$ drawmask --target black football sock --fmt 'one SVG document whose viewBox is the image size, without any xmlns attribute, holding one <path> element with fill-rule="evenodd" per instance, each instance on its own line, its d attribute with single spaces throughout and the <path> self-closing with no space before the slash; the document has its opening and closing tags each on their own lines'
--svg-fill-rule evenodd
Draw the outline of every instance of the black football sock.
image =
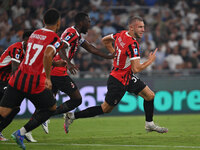
<svg viewBox="0 0 200 150">
<path fill-rule="evenodd" d="M 77 112 L 74 114 L 75 118 L 76 119 L 80 118 L 84 118 L 93 117 L 97 115 L 101 115 L 105 113 L 103 111 L 101 107 L 102 106 L 93 106 L 95 107 L 90 107 L 84 110 Z"/>
<path fill-rule="evenodd" d="M 34 113 L 29 121 L 24 127 L 25 128 L 27 132 L 31 131 L 36 128 L 41 124 L 47 120 L 48 120 L 50 116 L 53 116 L 51 115 L 55 112 L 53 111 L 51 111 L 47 109 L 42 109 L 44 110 L 38 110 L 34 112 L 36 113 Z"/>
<path fill-rule="evenodd" d="M 154 99 L 150 101 L 148 101 L 144 100 L 144 104 L 145 118 L 147 122 L 149 122 L 153 121 L 153 117 L 154 107 Z"/>
<path fill-rule="evenodd" d="M 2 121 L 1 120 L 0 127 L 0 132 L 2 132 L 2 130 L 6 128 L 12 121 L 13 119 L 17 114 L 20 110 L 20 108 L 18 107 L 16 108 L 14 108 L 10 114 Z"/>
<path fill-rule="evenodd" d="M 52 115 L 56 115 L 68 112 L 79 106 L 82 102 L 82 99 L 71 99 L 67 101 L 62 104 L 61 105 L 57 107 L 55 113 Z"/>
</svg>

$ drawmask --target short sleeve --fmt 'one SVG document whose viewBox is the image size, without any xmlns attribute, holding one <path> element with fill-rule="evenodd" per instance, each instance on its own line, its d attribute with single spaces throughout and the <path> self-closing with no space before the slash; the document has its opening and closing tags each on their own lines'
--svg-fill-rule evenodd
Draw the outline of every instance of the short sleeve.
<svg viewBox="0 0 200 150">
<path fill-rule="evenodd" d="M 21 63 L 21 61 L 22 61 L 24 57 L 23 50 L 15 47 L 11 50 L 10 57 L 11 55 L 11 60 L 16 62 Z"/>
<path fill-rule="evenodd" d="M 129 56 L 130 60 L 139 59 L 140 58 L 139 45 L 137 42 L 133 42 L 135 43 L 129 45 L 127 51 L 127 55 Z"/>
<path fill-rule="evenodd" d="M 120 33 L 116 33 L 114 34 L 110 34 L 110 35 L 113 40 L 117 40 L 116 39 L 119 34 Z"/>
<path fill-rule="evenodd" d="M 76 32 L 67 32 L 65 36 L 63 37 L 62 38 L 63 42 L 67 44 L 69 47 L 71 43 L 72 42 L 78 38 L 78 34 L 77 36 Z"/>
<path fill-rule="evenodd" d="M 55 53 L 56 53 L 61 49 L 63 45 L 61 39 L 57 36 L 55 36 L 52 42 L 48 45 L 46 46 L 48 47 L 52 47 L 53 48 Z"/>
</svg>

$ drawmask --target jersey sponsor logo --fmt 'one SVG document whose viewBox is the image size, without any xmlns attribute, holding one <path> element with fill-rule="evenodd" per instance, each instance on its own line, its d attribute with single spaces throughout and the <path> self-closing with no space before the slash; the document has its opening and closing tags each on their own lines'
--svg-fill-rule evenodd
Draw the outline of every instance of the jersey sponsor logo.
<svg viewBox="0 0 200 150">
<path fill-rule="evenodd" d="M 65 39 L 67 42 L 70 38 L 70 37 L 69 34 Z"/>
<path fill-rule="evenodd" d="M 57 42 L 54 44 L 55 48 L 57 48 L 61 45 L 59 44 L 61 43 Z"/>
<path fill-rule="evenodd" d="M 134 48 L 134 54 L 137 55 L 138 55 L 138 49 L 136 48 Z"/>
</svg>

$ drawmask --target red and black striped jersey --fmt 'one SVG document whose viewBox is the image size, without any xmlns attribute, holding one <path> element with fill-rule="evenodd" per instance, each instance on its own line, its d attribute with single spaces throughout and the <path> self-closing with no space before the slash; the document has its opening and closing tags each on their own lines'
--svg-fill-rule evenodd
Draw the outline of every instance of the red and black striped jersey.
<svg viewBox="0 0 200 150">
<path fill-rule="evenodd" d="M 46 76 L 43 64 L 43 58 L 46 47 L 51 47 L 54 49 L 55 53 L 62 47 L 61 45 L 61 41 L 57 34 L 51 30 L 44 28 L 43 28 L 33 32 L 29 38 L 27 45 L 26 53 L 24 58 L 18 69 L 15 73 L 16 74 L 12 75 L 10 81 L 9 79 L 9 84 L 13 87 L 21 91 L 29 93 L 34 94 L 42 92 L 45 88 L 45 84 Z"/>
<path fill-rule="evenodd" d="M 120 33 L 112 34 L 111 35 L 112 37 L 115 41 L 115 45 L 116 55 L 113 62 L 113 69 L 110 74 L 114 77 L 118 79 L 123 85 L 127 85 L 131 76 L 132 71 L 131 70 L 131 60 L 138 59 L 140 58 L 139 45 L 137 41 L 132 37 L 128 34 L 128 31 L 121 31 Z"/>
<path fill-rule="evenodd" d="M 78 48 L 78 46 L 82 44 L 85 41 L 73 26 L 68 28 L 62 33 L 61 38 L 65 44 L 66 43 L 68 46 L 67 50 L 66 48 L 66 53 L 67 57 L 71 60 L 73 57 Z M 52 67 L 51 75 L 54 76 L 63 76 L 68 75 L 67 72 L 67 68 L 65 67 Z M 61 58 L 58 53 L 54 59 L 54 61 L 60 60 Z"/>
<path fill-rule="evenodd" d="M 11 73 L 12 69 L 11 63 L 13 62 L 11 61 L 17 61 L 15 62 L 21 63 L 22 59 L 23 60 L 25 52 L 23 49 L 23 42 L 19 42 L 15 43 L 8 47 L 1 56 L 0 59 L 0 81 L 8 82 L 8 81 L 10 78 Z"/>
</svg>

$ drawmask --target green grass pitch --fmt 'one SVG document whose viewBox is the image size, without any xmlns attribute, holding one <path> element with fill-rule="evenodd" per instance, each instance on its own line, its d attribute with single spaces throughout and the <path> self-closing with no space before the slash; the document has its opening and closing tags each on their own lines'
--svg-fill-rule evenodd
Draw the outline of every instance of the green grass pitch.
<svg viewBox="0 0 200 150">
<path fill-rule="evenodd" d="M 39 142 L 35 143 L 31 143 L 25 142 L 26 148 L 28 150 L 191 150 L 200 149 L 200 115 L 195 114 L 193 115 L 154 115 L 154 121 L 159 125 L 167 127 L 169 130 L 169 132 L 164 134 L 154 133 L 156 132 L 148 133 L 144 130 L 144 116 L 129 116 L 107 117 L 100 117 L 84 119 L 75 120 L 70 127 L 70 131 L 68 135 L 65 134 L 63 127 L 63 118 L 52 118 L 49 127 L 50 133 L 46 135 L 43 131 L 42 127 L 39 127 L 32 132 L 34 137 Z M 10 137 L 11 133 L 19 128 L 26 123 L 28 119 L 15 119 L 10 126 L 5 129 L 3 133 L 5 137 L 9 138 L 9 141 L 5 142 L 0 142 L 0 150 L 21 150 Z"/>
</svg>

